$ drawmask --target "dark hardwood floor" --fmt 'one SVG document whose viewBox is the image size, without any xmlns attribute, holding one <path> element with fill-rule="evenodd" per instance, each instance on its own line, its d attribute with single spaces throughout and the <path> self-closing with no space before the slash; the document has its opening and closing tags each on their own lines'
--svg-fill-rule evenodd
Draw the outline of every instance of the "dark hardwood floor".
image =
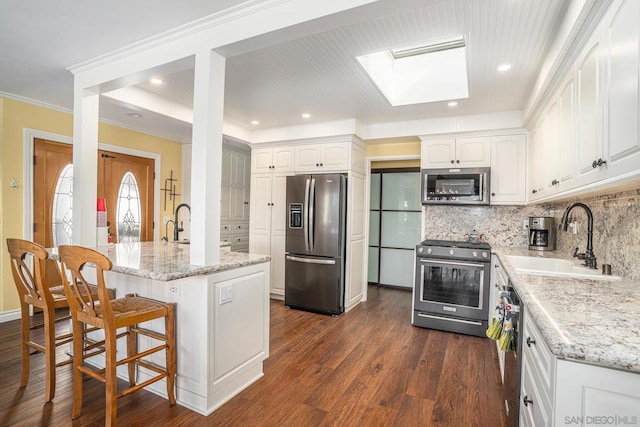
<svg viewBox="0 0 640 427">
<path fill-rule="evenodd" d="M 504 426 L 504 417 L 495 344 L 488 339 L 412 327 L 410 323 L 411 293 L 402 290 L 369 287 L 369 300 L 342 316 L 334 317 L 286 309 L 281 301 L 271 301 L 271 341 L 270 356 L 265 362 L 265 376 L 206 418 L 178 405 L 170 407 L 167 401 L 144 390 L 119 399 L 118 424 L 122 426 L 184 426 L 201 425 L 248 426 Z M 44 368 L 41 355 L 32 357 L 31 378 L 26 388 L 19 388 L 20 376 L 19 321 L 0 323 L 0 426 L 99 426 L 104 424 L 104 386 L 94 380 L 86 381 L 82 416 L 75 421 L 71 420 L 71 369 L 69 365 L 58 369 L 56 394 L 52 403 L 44 404 Z"/>
</svg>

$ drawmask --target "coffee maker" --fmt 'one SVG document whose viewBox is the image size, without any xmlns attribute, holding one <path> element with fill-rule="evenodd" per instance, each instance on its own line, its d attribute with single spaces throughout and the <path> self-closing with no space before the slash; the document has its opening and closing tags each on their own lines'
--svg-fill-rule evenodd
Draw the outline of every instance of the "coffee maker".
<svg viewBox="0 0 640 427">
<path fill-rule="evenodd" d="M 529 250 L 547 251 L 556 250 L 556 234 L 555 219 L 552 217 L 529 217 Z"/>
</svg>

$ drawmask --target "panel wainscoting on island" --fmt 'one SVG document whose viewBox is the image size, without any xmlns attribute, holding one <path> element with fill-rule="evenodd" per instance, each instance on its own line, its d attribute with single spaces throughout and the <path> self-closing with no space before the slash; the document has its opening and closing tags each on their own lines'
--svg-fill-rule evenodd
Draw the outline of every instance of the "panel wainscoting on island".
<svg viewBox="0 0 640 427">
<path fill-rule="evenodd" d="M 222 251 L 219 265 L 201 267 L 189 265 L 189 245 L 146 242 L 135 244 L 118 244 L 110 248 L 97 248 L 111 259 L 114 265 L 113 269 L 105 273 L 106 285 L 116 289 L 116 298 L 132 293 L 162 301 L 176 303 L 177 363 L 176 397 L 179 404 L 206 416 L 263 375 L 263 361 L 269 356 L 269 289 L 270 261 L 268 256 Z M 145 388 L 166 398 L 166 386 L 163 380 Z M 144 325 L 153 330 L 164 331 L 163 321 L 154 321 Z M 138 369 L 138 383 L 152 377 L 144 367 Z M 151 339 L 139 337 L 140 349 L 149 348 L 153 343 Z M 98 355 L 91 360 L 98 367 L 104 367 L 104 356 Z M 150 358 L 152 362 L 164 366 L 164 357 L 160 354 Z M 117 352 L 126 356 L 126 341 L 120 340 Z M 127 366 L 118 367 L 118 377 L 127 379 Z M 58 255 L 52 249 L 52 254 L 55 259 Z"/>
</svg>

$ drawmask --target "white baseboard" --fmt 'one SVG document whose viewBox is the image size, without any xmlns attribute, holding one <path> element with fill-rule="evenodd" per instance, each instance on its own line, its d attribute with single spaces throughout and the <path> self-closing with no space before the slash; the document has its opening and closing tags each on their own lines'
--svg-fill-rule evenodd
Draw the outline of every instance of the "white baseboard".
<svg viewBox="0 0 640 427">
<path fill-rule="evenodd" d="M 19 309 L 15 309 L 15 310 L 6 311 L 4 312 L 0 312 L 0 323 L 3 323 L 11 321 L 20 319 L 21 317 L 21 313 Z"/>
</svg>

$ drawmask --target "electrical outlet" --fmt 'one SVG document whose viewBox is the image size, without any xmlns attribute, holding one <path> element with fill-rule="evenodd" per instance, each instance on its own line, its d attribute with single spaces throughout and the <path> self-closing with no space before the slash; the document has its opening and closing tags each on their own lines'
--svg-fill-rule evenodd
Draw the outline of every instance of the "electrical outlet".
<svg viewBox="0 0 640 427">
<path fill-rule="evenodd" d="M 180 294 L 180 290 L 178 286 L 170 286 L 169 289 L 169 294 L 175 296 L 179 296 Z"/>
<path fill-rule="evenodd" d="M 231 285 L 227 285 L 219 288 L 220 295 L 219 299 L 220 301 L 220 305 L 228 303 L 232 301 L 233 299 L 232 289 Z"/>
<path fill-rule="evenodd" d="M 529 221 L 530 220 L 527 219 L 523 220 L 523 231 L 526 235 L 528 233 L 529 227 Z"/>
</svg>

